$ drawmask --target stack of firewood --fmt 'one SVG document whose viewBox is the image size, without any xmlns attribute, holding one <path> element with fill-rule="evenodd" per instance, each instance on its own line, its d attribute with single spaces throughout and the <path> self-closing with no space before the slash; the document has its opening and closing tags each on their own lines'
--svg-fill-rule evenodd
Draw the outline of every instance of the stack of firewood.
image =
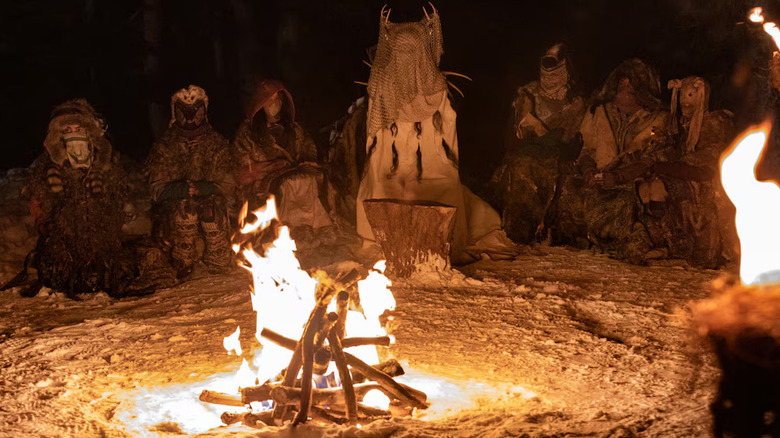
<svg viewBox="0 0 780 438">
<path fill-rule="evenodd" d="M 282 373 L 283 379 L 276 382 L 267 382 L 259 386 L 242 388 L 240 397 L 206 390 L 201 393 L 200 400 L 204 402 L 233 406 L 247 406 L 253 402 L 273 401 L 273 410 L 260 412 L 224 413 L 221 420 L 226 424 L 241 423 L 249 426 L 262 428 L 268 425 L 281 425 L 290 420 L 295 425 L 303 423 L 310 419 L 348 425 L 364 423 L 417 409 L 427 408 L 427 397 L 425 393 L 395 381 L 394 377 L 403 374 L 403 369 L 397 361 L 391 360 L 372 366 L 344 350 L 345 348 L 365 345 L 390 346 L 390 337 L 344 338 L 345 322 L 351 300 L 350 293 L 345 290 L 344 283 L 321 281 L 317 293 L 317 305 L 311 313 L 300 340 L 290 339 L 266 328 L 261 331 L 261 337 L 294 352 L 289 364 Z M 325 374 L 331 362 L 335 363 L 341 382 L 341 386 L 324 389 L 313 389 L 313 376 Z M 373 388 L 382 391 L 391 401 L 390 410 L 377 409 L 362 403 L 364 395 Z M 327 313 L 326 308 L 335 297 L 338 311 Z"/>
</svg>

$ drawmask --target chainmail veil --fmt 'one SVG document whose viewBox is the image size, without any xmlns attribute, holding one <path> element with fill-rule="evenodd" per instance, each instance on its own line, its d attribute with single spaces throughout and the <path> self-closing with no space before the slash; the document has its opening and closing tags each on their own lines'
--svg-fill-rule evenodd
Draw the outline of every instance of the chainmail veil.
<svg viewBox="0 0 780 438">
<path fill-rule="evenodd" d="M 388 16 L 383 12 L 380 19 L 379 40 L 368 83 L 368 92 L 371 102 L 367 118 L 368 136 L 373 138 L 380 129 L 389 127 L 397 119 L 400 109 L 414 100 L 418 96 L 427 97 L 448 89 L 444 75 L 439 70 L 438 65 L 443 52 L 441 27 L 439 15 L 434 8 L 433 13 L 417 22 L 393 23 L 388 21 Z M 405 113 L 414 115 L 415 120 L 425 120 L 434 113 L 426 105 L 419 108 L 407 108 Z"/>
</svg>

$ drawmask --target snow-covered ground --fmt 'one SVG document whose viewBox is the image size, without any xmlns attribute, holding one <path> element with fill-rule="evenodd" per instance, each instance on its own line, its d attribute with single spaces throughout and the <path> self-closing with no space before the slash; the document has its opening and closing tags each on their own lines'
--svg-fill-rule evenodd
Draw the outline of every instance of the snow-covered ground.
<svg viewBox="0 0 780 438">
<path fill-rule="evenodd" d="M 49 292 L 28 300 L 13 290 L 0 294 L 0 437 L 170 437 L 184 435 L 216 437 L 529 437 L 591 436 L 608 437 L 651 436 L 676 437 L 708 436 L 710 427 L 709 408 L 719 373 L 711 356 L 690 328 L 689 303 L 709 296 L 710 282 L 723 273 L 668 267 L 637 267 L 588 252 L 539 246 L 510 262 L 483 261 L 446 273 L 422 273 L 408 280 L 395 282 L 392 289 L 398 303 L 389 326 L 397 341 L 388 352 L 407 366 L 407 383 L 429 393 L 430 410 L 365 425 L 360 429 L 310 423 L 300 427 L 258 430 L 239 425 L 202 431 L 210 424 L 219 424 L 218 414 L 228 408 L 205 406 L 196 400 L 198 392 L 219 376 L 235 371 L 241 363 L 223 350 L 222 339 L 241 325 L 244 350 L 258 347 L 252 336 L 255 321 L 249 294 L 250 275 L 240 270 L 227 276 L 201 278 L 149 296 L 116 300 L 98 294 L 77 302 Z M 9 279 L 19 264 L 0 264 L 0 283 Z"/>
</svg>

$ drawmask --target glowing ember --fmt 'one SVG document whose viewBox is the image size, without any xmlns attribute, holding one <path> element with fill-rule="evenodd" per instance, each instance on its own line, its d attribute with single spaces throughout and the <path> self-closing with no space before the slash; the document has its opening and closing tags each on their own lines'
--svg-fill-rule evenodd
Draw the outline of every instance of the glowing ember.
<svg viewBox="0 0 780 438">
<path fill-rule="evenodd" d="M 780 187 L 773 181 L 757 181 L 755 175 L 755 167 L 763 152 L 770 130 L 769 122 L 758 126 L 752 127 L 738 137 L 731 149 L 725 152 L 721 160 L 721 176 L 723 188 L 736 208 L 735 221 L 741 247 L 740 275 L 742 283 L 748 285 L 780 282 L 780 233 L 774 232 L 780 213 Z"/>
</svg>

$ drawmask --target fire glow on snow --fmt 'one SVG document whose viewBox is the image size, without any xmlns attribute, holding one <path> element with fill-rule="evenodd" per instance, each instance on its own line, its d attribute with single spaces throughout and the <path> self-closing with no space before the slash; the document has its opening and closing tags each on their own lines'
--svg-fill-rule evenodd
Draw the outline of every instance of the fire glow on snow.
<svg viewBox="0 0 780 438">
<path fill-rule="evenodd" d="M 295 254 L 295 243 L 290 237 L 288 228 L 283 226 L 279 231 L 279 236 L 262 256 L 249 247 L 234 246 L 234 250 L 242 256 L 242 266 L 251 272 L 253 278 L 252 303 L 256 316 L 256 336 L 262 347 L 249 362 L 245 357 L 239 341 L 240 327 L 231 335 L 224 338 L 223 345 L 227 352 L 243 358 L 238 372 L 212 376 L 208 381 L 195 384 L 152 388 L 136 393 L 117 416 L 132 430 L 135 436 L 156 436 L 158 432 L 202 433 L 223 426 L 220 415 L 232 408 L 199 402 L 198 395 L 204 390 L 240 395 L 239 388 L 253 386 L 275 378 L 289 362 L 293 352 L 261 339 L 260 334 L 265 327 L 293 339 L 300 339 L 309 314 L 314 307 L 317 281 L 301 269 Z M 427 392 L 430 408 L 418 416 L 427 420 L 439 419 L 475 405 L 478 399 L 497 392 L 496 388 L 476 382 L 465 382 L 416 372 L 406 366 L 406 375 L 397 379 Z M 346 336 L 385 336 L 386 332 L 378 319 L 384 312 L 395 308 L 395 301 L 389 289 L 391 282 L 384 274 L 384 261 L 380 261 L 358 285 L 362 312 L 349 310 L 346 322 Z M 242 233 L 251 233 L 268 227 L 276 216 L 275 203 L 272 197 L 265 207 L 254 212 L 256 221 L 242 225 Z M 372 346 L 351 347 L 349 351 L 371 365 L 379 362 L 376 347 Z M 378 391 L 366 395 L 365 403 L 386 410 L 390 400 L 382 393 Z M 530 399 L 534 394 L 521 388 L 509 391 Z M 236 424 L 230 428 L 243 427 Z M 246 216 L 246 205 L 242 214 Z"/>
</svg>

